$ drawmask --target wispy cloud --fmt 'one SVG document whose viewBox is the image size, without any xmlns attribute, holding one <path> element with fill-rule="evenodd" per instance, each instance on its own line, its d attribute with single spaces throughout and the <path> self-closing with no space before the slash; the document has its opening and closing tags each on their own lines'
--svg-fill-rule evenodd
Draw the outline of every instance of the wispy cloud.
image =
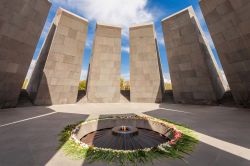
<svg viewBox="0 0 250 166">
<path fill-rule="evenodd" d="M 123 73 L 121 74 L 121 78 L 122 78 L 127 81 L 130 80 L 130 73 Z"/>
<path fill-rule="evenodd" d="M 222 82 L 224 86 L 226 89 L 226 90 L 230 90 L 230 88 L 225 74 L 223 70 L 222 69 L 220 70 L 222 77 Z"/>
<path fill-rule="evenodd" d="M 88 71 L 86 69 L 82 69 L 81 72 L 80 80 L 86 80 L 87 78 Z"/>
<path fill-rule="evenodd" d="M 157 43 L 161 45 L 165 45 L 163 36 L 162 32 L 156 31 L 157 41 Z"/>
<path fill-rule="evenodd" d="M 130 52 L 130 48 L 128 46 L 124 46 L 121 48 L 123 52 L 129 53 Z"/>
<path fill-rule="evenodd" d="M 123 31 L 126 36 L 128 35 L 128 27 L 134 24 L 149 22 L 153 21 L 154 17 L 153 12 L 146 9 L 147 4 L 149 0 L 51 0 L 53 4 L 54 3 L 71 8 L 72 10 L 76 10 L 80 13 L 85 17 L 91 21 L 96 21 L 102 23 L 111 24 L 123 27 Z"/>
<path fill-rule="evenodd" d="M 26 78 L 27 79 L 29 80 L 31 77 L 34 70 L 36 64 L 36 60 L 33 59 L 31 62 L 30 66 L 27 73 Z"/>
<path fill-rule="evenodd" d="M 91 48 L 93 43 L 93 39 L 89 37 L 86 39 L 85 48 Z"/>
<path fill-rule="evenodd" d="M 195 13 L 197 17 L 197 20 L 198 18 L 200 24 L 201 24 L 202 29 L 208 42 L 210 47 L 213 49 L 215 48 L 214 44 L 208 29 L 207 30 L 207 26 L 203 16 L 202 12 L 200 8 L 197 8 L 195 11 Z"/>
<path fill-rule="evenodd" d="M 52 24 L 52 20 L 48 20 L 48 22 L 47 20 L 45 24 L 40 38 L 43 40 L 44 40 L 48 33 Z"/>
<path fill-rule="evenodd" d="M 215 49 L 215 47 L 213 41 L 209 32 L 210 31 L 204 31 L 204 33 L 208 42 L 209 46 L 213 49 Z"/>
<path fill-rule="evenodd" d="M 37 47 L 34 53 L 34 56 L 32 60 L 27 73 L 26 78 L 27 79 L 29 80 L 31 77 L 36 64 L 37 59 L 42 48 L 43 43 L 44 43 L 48 33 L 52 24 L 52 20 L 50 20 L 48 19 L 45 24 L 42 31 Z"/>
<path fill-rule="evenodd" d="M 43 28 L 42 32 L 40 36 L 40 38 L 37 45 L 36 49 L 34 53 L 34 59 L 35 59 L 37 58 L 39 54 L 43 44 L 46 38 L 52 24 L 52 20 L 50 20 L 48 19 L 45 24 Z"/>
<path fill-rule="evenodd" d="M 164 82 L 167 83 L 171 83 L 170 73 L 165 73 L 163 74 L 164 78 Z"/>
</svg>

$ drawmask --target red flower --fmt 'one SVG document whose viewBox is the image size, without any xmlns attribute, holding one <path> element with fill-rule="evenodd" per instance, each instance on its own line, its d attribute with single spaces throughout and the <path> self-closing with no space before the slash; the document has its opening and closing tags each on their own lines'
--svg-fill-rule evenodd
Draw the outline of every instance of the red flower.
<svg viewBox="0 0 250 166">
<path fill-rule="evenodd" d="M 169 141 L 170 146 L 171 145 L 174 145 L 176 143 L 174 142 L 176 141 L 173 140 Z"/>
<path fill-rule="evenodd" d="M 176 131 L 174 134 L 174 138 L 177 139 L 178 139 L 182 136 L 181 132 Z"/>
</svg>

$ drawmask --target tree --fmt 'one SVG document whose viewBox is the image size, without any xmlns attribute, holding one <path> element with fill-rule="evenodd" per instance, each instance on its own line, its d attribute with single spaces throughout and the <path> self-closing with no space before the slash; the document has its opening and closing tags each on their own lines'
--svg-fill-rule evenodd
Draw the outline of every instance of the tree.
<svg viewBox="0 0 250 166">
<path fill-rule="evenodd" d="M 81 90 L 86 90 L 86 80 L 82 80 L 81 82 L 80 80 L 79 87 L 78 89 Z"/>
<path fill-rule="evenodd" d="M 120 78 L 120 89 L 123 90 L 124 90 L 124 82 L 125 82 L 123 78 Z"/>
<path fill-rule="evenodd" d="M 22 89 L 27 89 L 27 88 L 29 81 L 28 79 L 25 79 L 23 85 L 22 84 Z"/>
<path fill-rule="evenodd" d="M 129 81 L 125 81 L 124 84 L 124 90 L 130 90 L 130 82 Z"/>
<path fill-rule="evenodd" d="M 165 83 L 165 90 L 172 90 L 172 84 L 170 83 Z"/>
</svg>

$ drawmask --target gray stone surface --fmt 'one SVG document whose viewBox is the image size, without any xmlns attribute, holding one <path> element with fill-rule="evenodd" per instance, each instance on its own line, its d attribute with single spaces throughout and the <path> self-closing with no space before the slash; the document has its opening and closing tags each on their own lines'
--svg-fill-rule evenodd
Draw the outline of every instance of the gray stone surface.
<svg viewBox="0 0 250 166">
<path fill-rule="evenodd" d="M 33 101 L 37 105 L 65 104 L 71 104 L 76 102 L 78 92 L 78 88 L 80 79 L 82 60 L 88 27 L 88 21 L 67 11 L 63 9 L 59 9 L 50 30 L 39 56 L 38 60 L 27 89 Z"/>
<path fill-rule="evenodd" d="M 167 18 L 162 21 L 163 30 L 170 70 L 170 74 L 173 88 L 174 98 L 176 102 L 181 103 L 209 104 L 215 102 L 223 96 L 225 89 L 222 83 L 222 77 L 217 65 L 210 47 L 208 43 L 192 8 L 190 7 L 186 9 Z"/>
<path fill-rule="evenodd" d="M 87 98 L 88 102 L 99 103 L 104 103 L 106 102 L 111 103 L 120 102 L 120 75 L 121 53 L 121 28 L 110 25 L 97 24 L 96 27 L 95 37 L 92 50 L 92 58 L 91 56 L 89 71 L 87 85 Z"/>
<path fill-rule="evenodd" d="M 0 111 L 0 145 L 1 149 L 0 154 L 0 166 L 18 166 L 22 165 L 29 166 L 40 165 L 55 166 L 84 166 L 88 165 L 95 166 L 110 166 L 110 164 L 101 162 L 89 163 L 83 160 L 74 160 L 64 154 L 62 149 L 58 149 L 58 135 L 66 125 L 81 121 L 81 120 L 90 119 L 98 117 L 102 117 L 106 114 L 126 114 L 130 113 L 139 114 L 143 113 L 154 117 L 163 118 L 183 124 L 188 126 L 195 131 L 211 137 L 210 139 L 200 138 L 200 141 L 192 153 L 185 156 L 184 160 L 166 158 L 154 160 L 154 165 L 161 166 L 250 166 L 250 161 L 246 159 L 246 155 L 250 156 L 249 150 L 250 148 L 249 136 L 250 130 L 250 115 L 249 109 L 209 106 L 180 105 L 166 104 L 125 103 L 105 104 L 106 103 L 98 104 L 89 103 L 81 105 L 74 104 L 70 105 L 62 105 L 47 107 L 28 107 L 24 108 L 8 109 Z M 225 143 L 231 144 L 221 149 L 217 148 Z M 239 147 L 231 151 L 226 151 L 235 145 Z M 242 153 L 244 148 L 248 148 L 248 153 L 243 154 Z M 222 142 L 207 142 L 215 139 Z M 152 162 L 140 164 L 150 166 Z M 10 124 L 7 126 L 1 127 L 5 124 Z M 242 157 L 238 156 L 242 154 Z"/>
<path fill-rule="evenodd" d="M 143 103 L 152 102 L 161 102 L 164 91 L 164 82 L 161 67 L 160 59 L 158 49 L 155 32 L 153 23 L 149 23 L 151 24 L 147 24 L 137 25 L 129 28 L 130 34 L 130 98 L 131 102 L 145 102 Z"/>
<path fill-rule="evenodd" d="M 231 90 L 237 104 L 250 105 L 250 0 L 201 0 L 200 5 L 211 35 L 218 53 L 220 59 Z"/>
<path fill-rule="evenodd" d="M 51 4 L 46 0 L 1 0 L 0 3 L 0 81 L 0 107 L 13 107 L 16 105 L 21 89 L 23 83 L 33 56 L 37 43 L 41 33 L 49 11 Z"/>
</svg>

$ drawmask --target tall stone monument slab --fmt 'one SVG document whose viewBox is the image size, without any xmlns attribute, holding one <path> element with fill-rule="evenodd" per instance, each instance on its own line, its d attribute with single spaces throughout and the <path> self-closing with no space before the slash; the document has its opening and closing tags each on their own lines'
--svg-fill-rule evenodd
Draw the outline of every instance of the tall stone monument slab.
<svg viewBox="0 0 250 166">
<path fill-rule="evenodd" d="M 120 75 L 121 53 L 121 28 L 119 27 L 109 25 L 99 24 L 97 22 L 95 36 L 92 51 L 92 55 L 90 63 L 88 78 L 87 85 L 87 98 L 88 102 L 99 103 L 113 103 L 120 102 Z"/>
<path fill-rule="evenodd" d="M 65 104 L 71 104 L 76 102 L 77 97 L 81 71 L 82 63 L 82 58 L 87 34 L 88 26 L 88 21 L 70 12 L 60 8 L 57 12 L 56 16 L 51 27 L 39 56 L 34 70 L 27 89 L 33 101 L 37 105 Z"/>
<path fill-rule="evenodd" d="M 35 49 L 45 23 L 51 4 L 46 0 L 1 0 L 0 3 L 0 108 L 9 107 L 14 107 L 17 103 L 17 102 L 21 89 L 23 83 L 33 56 Z"/>
<path fill-rule="evenodd" d="M 161 102 L 163 97 L 164 89 L 164 82 L 161 67 L 160 59 L 158 49 L 154 27 L 153 23 L 138 25 L 129 28 L 130 34 L 130 98 L 131 102 L 143 102 L 148 103 Z"/>
<path fill-rule="evenodd" d="M 210 47 L 197 19 L 194 12 L 192 6 L 180 12 L 166 18 L 162 21 L 164 36 L 169 64 L 171 80 L 172 82 L 174 98 L 176 102 L 180 103 L 203 104 L 210 104 L 215 102 L 223 96 L 225 89 L 222 83 L 222 78 Z"/>
<path fill-rule="evenodd" d="M 201 0 L 200 5 L 209 30 L 215 45 L 231 90 L 235 100 L 239 104 L 246 105 L 250 105 L 250 1 L 248 0 Z"/>
</svg>

